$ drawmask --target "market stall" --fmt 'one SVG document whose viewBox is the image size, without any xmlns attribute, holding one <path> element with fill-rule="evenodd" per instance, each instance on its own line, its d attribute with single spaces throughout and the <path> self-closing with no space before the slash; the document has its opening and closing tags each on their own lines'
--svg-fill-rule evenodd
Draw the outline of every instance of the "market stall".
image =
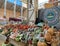
<svg viewBox="0 0 60 46">
<path fill-rule="evenodd" d="M 30 46 L 28 45 L 33 46 L 31 45 L 36 46 L 50 46 L 48 45 L 54 46 L 58 46 L 59 45 L 60 37 L 60 32 L 56 30 L 54 29 L 56 28 L 50 27 L 47 25 L 41 27 L 40 25 L 40 27 L 36 25 L 30 26 L 32 25 L 19 24 L 14 25 L 10 24 L 11 25 L 6 25 L 4 28 L 4 29 L 1 34 L 7 36 L 5 37 L 9 36 L 10 41 L 9 39 L 10 43 L 11 43 L 15 45 L 15 46 L 19 46 L 19 45 L 23 46 L 27 45 L 25 46 Z"/>
</svg>

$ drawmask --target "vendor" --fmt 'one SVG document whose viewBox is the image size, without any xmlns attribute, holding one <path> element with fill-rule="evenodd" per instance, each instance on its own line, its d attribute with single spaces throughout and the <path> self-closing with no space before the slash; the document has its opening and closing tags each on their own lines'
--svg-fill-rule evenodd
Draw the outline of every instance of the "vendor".
<svg viewBox="0 0 60 46">
<path fill-rule="evenodd" d="M 4 25 L 7 24 L 7 20 L 6 16 L 3 16 L 4 21 L 3 22 Z"/>
</svg>

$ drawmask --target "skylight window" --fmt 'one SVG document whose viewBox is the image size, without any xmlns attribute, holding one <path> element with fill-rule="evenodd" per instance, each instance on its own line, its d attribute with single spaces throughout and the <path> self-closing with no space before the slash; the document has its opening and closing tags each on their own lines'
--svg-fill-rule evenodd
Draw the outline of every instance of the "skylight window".
<svg viewBox="0 0 60 46">
<path fill-rule="evenodd" d="M 38 0 L 38 7 L 42 7 L 46 2 L 47 4 L 49 0 Z"/>
</svg>

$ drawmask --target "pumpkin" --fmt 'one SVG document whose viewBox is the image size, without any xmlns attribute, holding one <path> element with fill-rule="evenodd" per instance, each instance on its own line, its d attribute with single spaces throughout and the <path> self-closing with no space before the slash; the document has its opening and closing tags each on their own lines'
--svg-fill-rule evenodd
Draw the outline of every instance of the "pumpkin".
<svg viewBox="0 0 60 46">
<path fill-rule="evenodd" d="M 52 35 L 54 34 L 54 29 L 52 28 L 50 28 L 46 31 Z"/>
<path fill-rule="evenodd" d="M 56 34 L 56 38 L 57 36 L 59 39 L 60 35 L 60 32 L 57 32 Z"/>
<path fill-rule="evenodd" d="M 52 42 L 51 46 L 57 46 L 59 44 L 59 40 L 54 38 L 56 37 L 54 35 L 51 41 Z"/>
<path fill-rule="evenodd" d="M 20 25 L 20 29 L 23 29 L 24 25 Z"/>
<path fill-rule="evenodd" d="M 28 26 L 28 25 L 25 25 L 26 29 L 30 28 Z"/>
<path fill-rule="evenodd" d="M 51 41 L 52 37 L 49 33 L 46 33 L 44 37 L 46 41 Z"/>
<path fill-rule="evenodd" d="M 46 46 L 48 45 L 44 42 L 40 42 L 40 40 L 37 44 L 37 46 Z"/>
<path fill-rule="evenodd" d="M 18 30 L 18 28 L 14 28 L 13 31 L 13 32 L 17 32 Z"/>
<path fill-rule="evenodd" d="M 49 27 L 46 23 L 43 27 L 43 29 L 47 29 L 48 31 Z"/>
<path fill-rule="evenodd" d="M 6 28 L 2 31 L 1 35 L 2 34 L 6 34 L 8 31 Z"/>
</svg>

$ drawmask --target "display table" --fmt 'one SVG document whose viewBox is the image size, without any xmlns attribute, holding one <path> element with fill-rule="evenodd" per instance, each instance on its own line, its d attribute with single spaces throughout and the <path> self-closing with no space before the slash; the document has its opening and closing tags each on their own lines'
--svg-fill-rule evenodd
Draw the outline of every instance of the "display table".
<svg viewBox="0 0 60 46">
<path fill-rule="evenodd" d="M 25 43 L 14 41 L 16 40 L 10 39 L 10 43 L 14 45 L 15 46 L 25 46 Z"/>
<path fill-rule="evenodd" d="M 16 41 L 10 38 L 9 41 L 9 42 L 15 46 L 25 46 L 25 43 L 19 42 Z M 0 46 L 3 46 L 1 45 L 5 42 L 6 38 L 5 36 L 0 34 Z"/>
</svg>

